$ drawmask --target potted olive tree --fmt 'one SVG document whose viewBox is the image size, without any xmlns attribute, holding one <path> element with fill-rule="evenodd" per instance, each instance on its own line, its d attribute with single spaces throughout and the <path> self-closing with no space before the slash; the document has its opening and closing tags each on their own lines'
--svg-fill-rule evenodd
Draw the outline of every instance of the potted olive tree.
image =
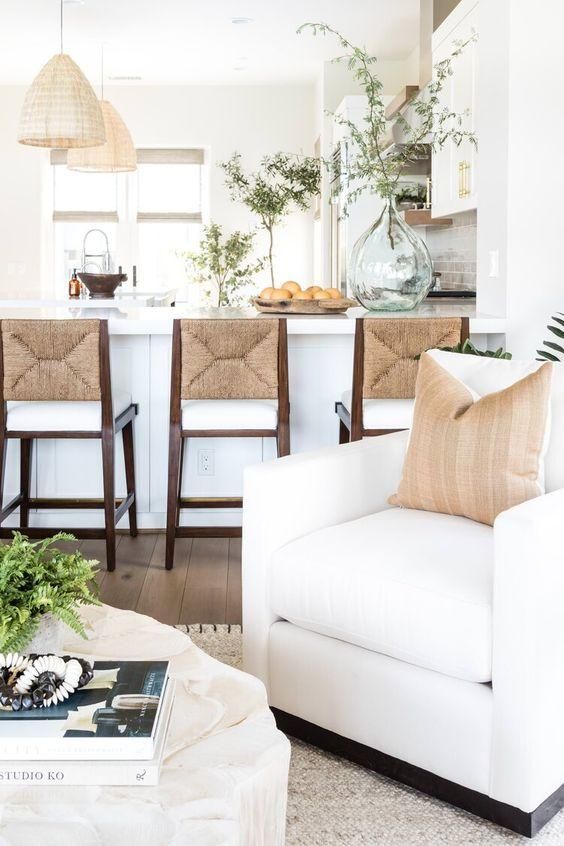
<svg viewBox="0 0 564 846">
<path fill-rule="evenodd" d="M 274 255 L 274 230 L 293 209 L 307 211 L 314 196 L 319 193 L 321 176 L 319 159 L 311 157 L 304 157 L 280 152 L 273 155 L 264 157 L 258 170 L 248 173 L 243 170 L 240 153 L 235 153 L 228 162 L 219 163 L 226 175 L 226 184 L 233 199 L 246 205 L 258 218 L 260 226 L 268 233 L 268 264 L 270 272 L 271 284 L 275 288 Z"/>
<path fill-rule="evenodd" d="M 185 253 L 186 268 L 189 277 L 203 288 L 207 301 L 217 306 L 237 306 L 244 302 L 244 294 L 255 274 L 261 270 L 264 264 L 262 260 L 248 261 L 253 248 L 254 234 L 236 231 L 228 236 L 224 235 L 221 226 L 213 222 L 203 228 L 203 234 L 197 251 Z"/>
<path fill-rule="evenodd" d="M 100 604 L 97 594 L 97 586 L 94 580 L 97 562 L 85 559 L 78 551 L 64 552 L 55 546 L 58 542 L 75 540 L 71 534 L 61 533 L 41 541 L 33 542 L 19 532 L 15 532 L 11 543 L 0 546 L 0 653 L 19 652 L 25 650 L 29 652 L 56 652 L 61 648 L 65 625 L 81 636 L 86 637 L 85 629 L 79 615 L 81 606 Z"/>
</svg>

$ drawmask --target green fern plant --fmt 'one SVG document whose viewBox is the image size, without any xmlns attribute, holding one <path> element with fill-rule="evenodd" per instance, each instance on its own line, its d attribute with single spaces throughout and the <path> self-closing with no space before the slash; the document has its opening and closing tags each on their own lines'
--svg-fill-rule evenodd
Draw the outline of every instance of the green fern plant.
<svg viewBox="0 0 564 846">
<path fill-rule="evenodd" d="M 552 340 L 545 340 L 542 345 L 548 349 L 536 350 L 541 360 L 556 362 L 564 360 L 564 346 Z M 564 339 L 564 314 L 558 313 L 550 318 L 555 324 L 548 324 L 547 329 L 556 337 L 560 339 Z"/>
<path fill-rule="evenodd" d="M 77 551 L 66 553 L 54 546 L 61 541 L 75 540 L 73 535 L 61 532 L 50 538 L 33 542 L 19 532 L 15 532 L 12 543 L 0 546 L 0 653 L 21 651 L 34 636 L 44 615 L 49 613 L 63 622 L 75 632 L 86 639 L 86 633 L 79 615 L 80 606 L 99 604 L 97 584 L 94 579 L 98 562 L 86 559 Z"/>
</svg>

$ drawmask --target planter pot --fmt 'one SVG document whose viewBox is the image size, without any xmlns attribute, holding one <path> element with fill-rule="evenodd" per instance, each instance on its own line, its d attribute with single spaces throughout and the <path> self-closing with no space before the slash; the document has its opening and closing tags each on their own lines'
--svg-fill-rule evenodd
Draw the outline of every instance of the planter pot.
<svg viewBox="0 0 564 846">
<path fill-rule="evenodd" d="M 42 654 L 53 653 L 58 653 L 62 650 L 65 626 L 60 620 L 48 612 L 42 618 L 35 635 L 25 646 L 21 652 Z"/>
<path fill-rule="evenodd" d="M 354 296 L 366 308 L 371 310 L 400 311 L 413 309 L 425 298 L 433 283 L 432 261 L 426 245 L 413 229 L 398 215 L 394 199 L 387 199 L 379 219 L 359 238 L 352 251 L 349 268 L 349 280 Z"/>
</svg>

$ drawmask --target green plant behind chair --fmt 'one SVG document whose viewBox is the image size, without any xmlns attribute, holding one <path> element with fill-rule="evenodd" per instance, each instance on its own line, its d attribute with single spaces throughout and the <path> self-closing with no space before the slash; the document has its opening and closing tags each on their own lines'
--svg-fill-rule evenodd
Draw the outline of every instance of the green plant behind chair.
<svg viewBox="0 0 564 846">
<path fill-rule="evenodd" d="M 542 345 L 548 349 L 537 350 L 537 354 L 539 355 L 541 360 L 556 362 L 562 361 L 564 357 L 564 346 L 552 340 L 545 340 Z M 564 339 L 564 314 L 558 313 L 550 319 L 555 322 L 547 325 L 547 329 L 556 337 L 560 339 Z"/>
</svg>

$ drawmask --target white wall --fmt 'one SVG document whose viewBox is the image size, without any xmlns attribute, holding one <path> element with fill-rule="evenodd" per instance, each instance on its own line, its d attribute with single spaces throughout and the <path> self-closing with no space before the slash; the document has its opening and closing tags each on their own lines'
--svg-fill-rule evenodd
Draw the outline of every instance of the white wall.
<svg viewBox="0 0 564 846">
<path fill-rule="evenodd" d="M 237 150 L 243 154 L 245 165 L 254 169 L 265 154 L 282 151 L 312 154 L 314 139 L 314 87 L 306 85 L 291 86 L 204 86 L 124 87 L 108 88 L 104 94 L 116 107 L 126 122 L 137 146 L 204 146 L 210 151 L 210 216 L 229 230 L 253 227 L 254 219 L 243 206 L 231 202 L 224 187 L 222 171 L 215 165 Z M 42 258 L 45 273 L 49 275 L 50 262 L 45 250 L 46 241 L 41 209 L 42 184 L 48 168 L 46 151 L 22 147 L 16 141 L 18 116 L 25 89 L 14 87 L 0 87 L 0 183 L 2 194 L 0 209 L 0 298 L 25 293 L 39 293 Z M 313 273 L 312 214 L 296 213 L 277 232 L 276 258 L 278 279 L 295 278 L 309 283 Z M 258 253 L 264 254 L 267 240 L 262 234 L 257 240 Z"/>
<path fill-rule="evenodd" d="M 509 0 L 499 0 L 495 10 L 487 3 L 480 3 L 478 9 L 478 43 L 476 112 L 476 129 L 478 141 L 478 204 L 479 208 L 477 234 L 477 309 L 486 313 L 505 316 L 507 309 L 507 234 L 509 110 Z M 497 255 L 499 268 L 496 276 L 490 276 L 491 253 Z"/>
<path fill-rule="evenodd" d="M 23 91 L 15 87 L 1 87 L 0 92 L 0 296 L 7 294 L 22 295 L 38 293 L 43 248 L 41 194 L 42 168 L 46 160 L 45 151 L 24 147 L 16 142 L 17 131 Z"/>
<path fill-rule="evenodd" d="M 496 4 L 480 3 L 480 71 L 478 95 L 480 114 L 478 129 L 480 153 L 478 234 L 479 309 L 493 313 L 507 315 L 507 347 L 516 357 L 532 357 L 547 334 L 545 327 L 552 313 L 564 309 L 564 227 L 562 215 L 562 196 L 564 181 L 559 167 L 564 131 L 564 114 L 561 108 L 560 82 L 562 65 L 561 34 L 564 23 L 564 8 L 560 0 L 546 0 L 541 6 L 517 0 L 496 0 Z M 490 250 L 499 250 L 500 271 L 498 280 L 488 277 Z"/>
<path fill-rule="evenodd" d="M 561 106 L 562 36 L 564 25 L 564 7 L 561 0 L 544 0 L 540 7 L 517 0 L 511 0 L 509 26 L 509 78 L 507 236 L 507 312 L 508 322 L 507 345 L 517 356 L 533 355 L 547 333 L 545 328 L 550 315 L 557 311 L 564 311 L 564 226 L 562 214 L 562 197 L 564 182 L 560 165 L 564 132 L 564 113 Z"/>
</svg>

